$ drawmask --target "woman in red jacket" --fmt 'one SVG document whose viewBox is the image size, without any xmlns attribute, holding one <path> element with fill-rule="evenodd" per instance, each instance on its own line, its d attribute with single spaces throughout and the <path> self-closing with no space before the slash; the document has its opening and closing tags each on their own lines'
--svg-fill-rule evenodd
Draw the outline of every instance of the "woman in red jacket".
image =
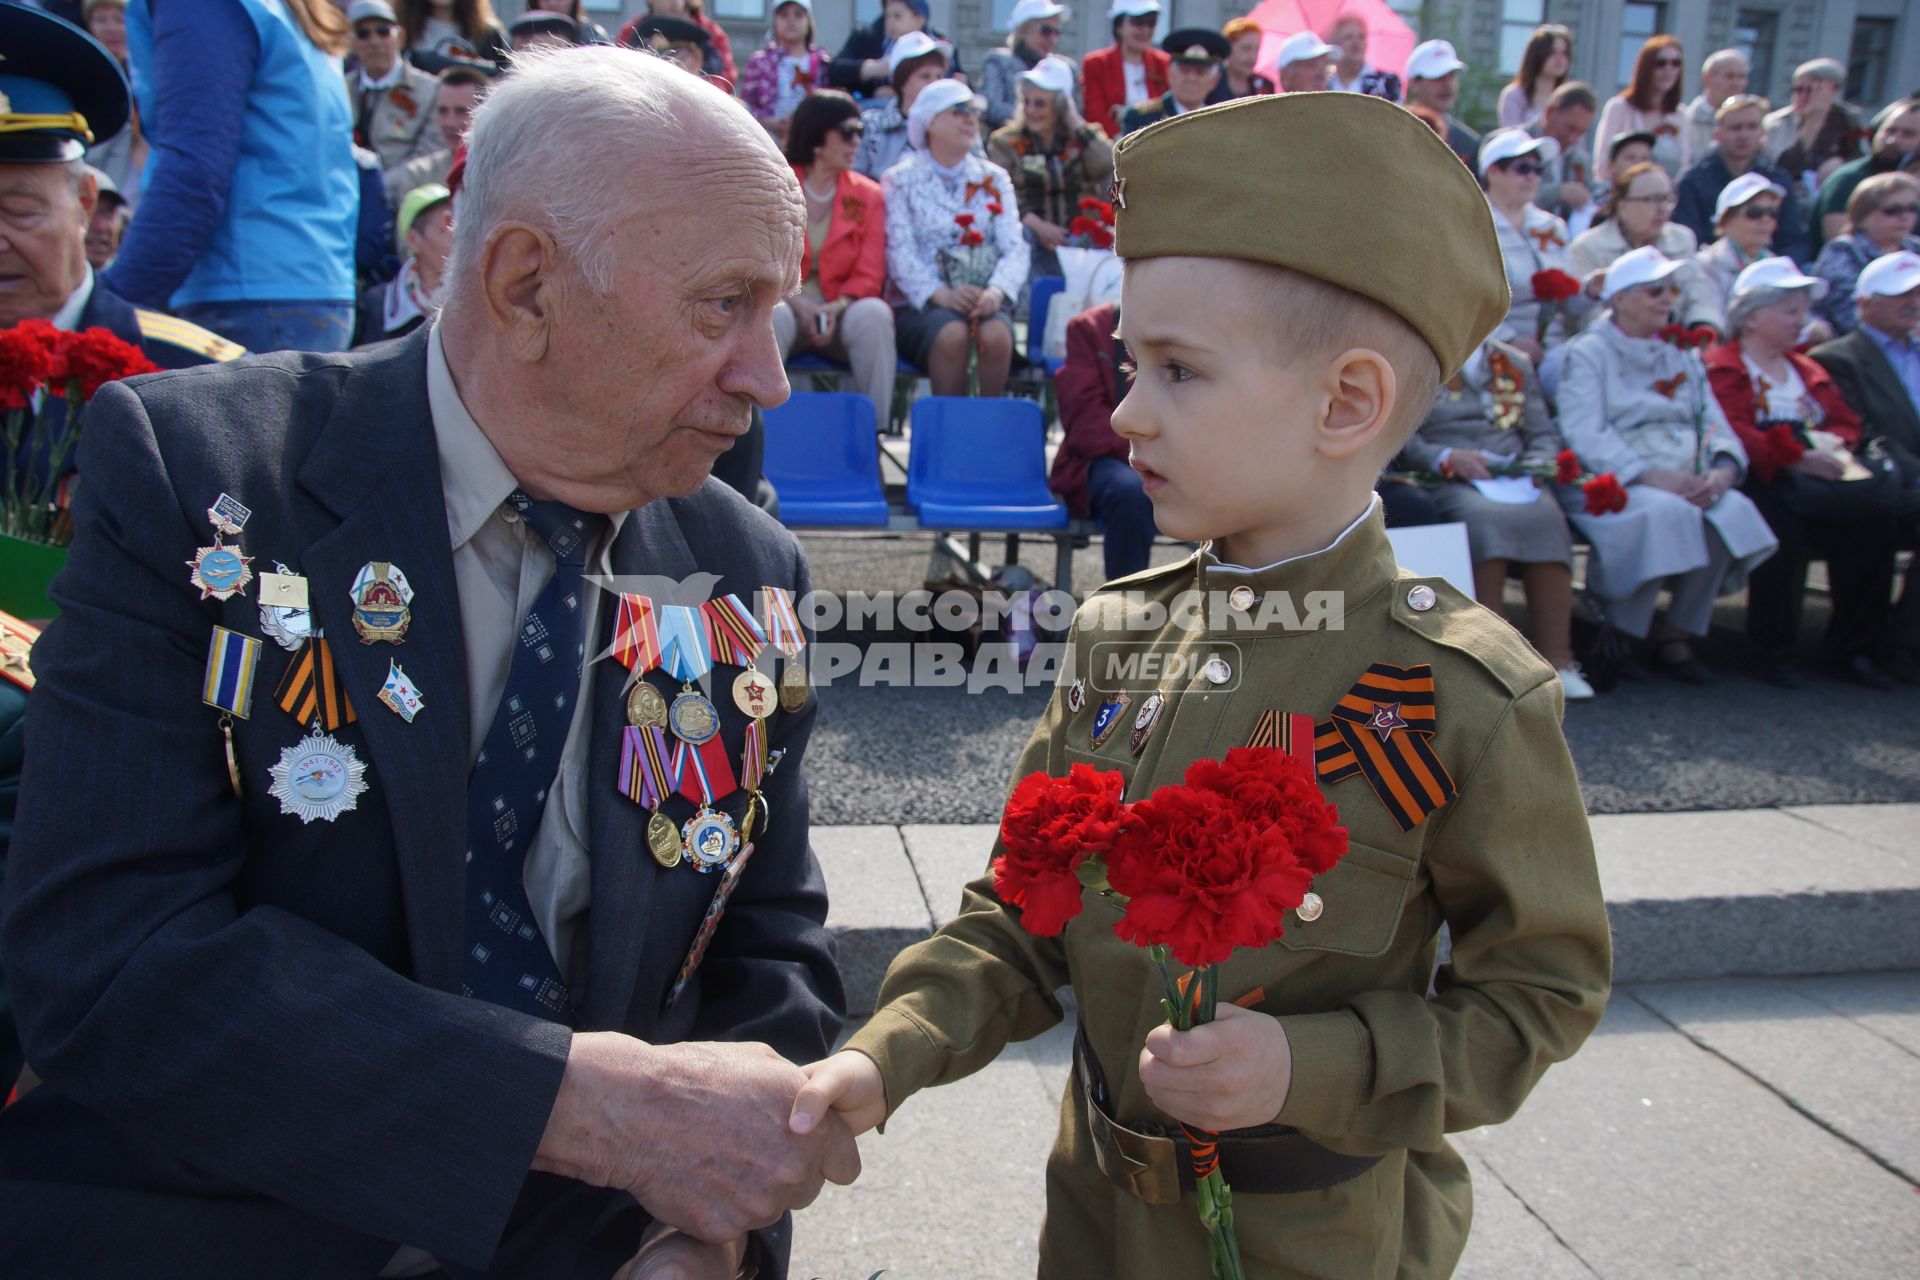
<svg viewBox="0 0 1920 1280">
<path fill-rule="evenodd" d="M 1764 515 L 1780 543 L 1777 553 L 1753 569 L 1748 580 L 1748 634 L 1761 656 L 1763 679 L 1788 688 L 1802 683 L 1789 658 L 1799 629 L 1807 561 L 1815 554 L 1827 560 L 1833 607 L 1821 653 L 1833 675 L 1887 691 L 1895 683 L 1875 662 L 1888 615 L 1900 510 L 1899 478 L 1883 460 L 1855 457 L 1862 425 L 1822 366 L 1793 349 L 1814 302 L 1827 291 L 1827 282 L 1801 274 L 1790 259 L 1773 256 L 1749 266 L 1737 278 L 1726 310 L 1732 340 L 1708 351 L 1704 358 L 1715 397 L 1748 454 L 1748 477 L 1742 489 Z"/>
<path fill-rule="evenodd" d="M 1083 63 L 1084 118 L 1102 127 L 1110 137 L 1120 137 L 1122 115 L 1128 106 L 1153 99 L 1167 92 L 1170 55 L 1152 45 L 1160 14 L 1159 0 L 1112 0 L 1108 10 L 1115 42 L 1112 46 L 1088 53 Z"/>
<path fill-rule="evenodd" d="M 886 254 L 885 209 L 880 185 L 852 170 L 863 127 L 860 110 L 849 94 L 829 89 L 806 97 L 792 113 L 786 150 L 806 199 L 808 223 L 801 293 L 780 303 L 773 317 L 783 359 L 801 350 L 850 364 L 857 386 L 874 402 L 878 430 L 890 404 L 897 362 L 893 312 L 883 297 Z"/>
</svg>

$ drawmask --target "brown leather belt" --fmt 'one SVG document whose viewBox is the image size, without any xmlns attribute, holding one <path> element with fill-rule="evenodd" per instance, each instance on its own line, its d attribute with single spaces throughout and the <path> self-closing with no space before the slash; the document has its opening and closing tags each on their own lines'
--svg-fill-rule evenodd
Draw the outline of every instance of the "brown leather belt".
<svg viewBox="0 0 1920 1280">
<path fill-rule="evenodd" d="M 1074 1053 L 1075 1074 L 1087 1104 L 1089 1131 L 1098 1165 L 1107 1179 L 1146 1203 L 1175 1204 L 1194 1187 L 1190 1145 L 1178 1126 L 1123 1127 L 1113 1118 L 1105 1078 L 1082 1027 L 1076 1030 Z M 1236 1193 L 1281 1194 L 1321 1190 L 1349 1181 L 1371 1169 L 1380 1158 L 1348 1156 L 1317 1144 L 1291 1126 L 1269 1125 L 1222 1134 L 1218 1145 L 1221 1173 Z"/>
</svg>

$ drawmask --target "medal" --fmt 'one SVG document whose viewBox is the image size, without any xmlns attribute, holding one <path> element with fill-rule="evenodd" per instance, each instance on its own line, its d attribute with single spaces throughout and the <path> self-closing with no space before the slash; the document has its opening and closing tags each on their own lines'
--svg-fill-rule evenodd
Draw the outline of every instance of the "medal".
<svg viewBox="0 0 1920 1280">
<path fill-rule="evenodd" d="M 309 638 L 287 668 L 275 692 L 275 702 L 299 723 L 329 732 L 357 721 L 357 714 L 339 682 L 329 643 L 322 633 Z"/>
<path fill-rule="evenodd" d="M 1064 702 L 1066 709 L 1070 715 L 1077 715 L 1084 707 L 1086 699 L 1086 683 L 1084 678 L 1078 678 L 1068 688 L 1064 697 Z"/>
<path fill-rule="evenodd" d="M 270 772 L 273 780 L 270 792 L 280 803 L 282 812 L 299 817 L 304 824 L 319 820 L 331 822 L 356 807 L 358 797 L 370 788 L 365 779 L 366 768 L 351 748 L 318 729 L 300 742 L 284 749 Z"/>
<path fill-rule="evenodd" d="M 805 634 L 795 610 L 790 592 L 786 589 L 768 586 L 762 588 L 767 623 L 765 629 L 768 643 L 790 658 L 796 657 L 805 645 Z"/>
<path fill-rule="evenodd" d="M 732 819 L 725 813 L 704 806 L 683 824 L 681 833 L 687 855 L 698 870 L 705 874 L 725 865 L 739 846 L 739 838 Z"/>
<path fill-rule="evenodd" d="M 649 727 L 665 728 L 668 723 L 668 708 L 664 698 L 657 688 L 644 680 L 638 680 L 629 693 L 626 704 L 626 713 L 628 724 L 636 728 Z"/>
<path fill-rule="evenodd" d="M 1152 733 L 1165 703 L 1165 696 L 1157 690 L 1144 700 L 1135 718 L 1130 736 L 1129 748 L 1132 755 L 1139 755 Z"/>
<path fill-rule="evenodd" d="M 773 679 L 755 667 L 749 666 L 736 679 L 733 686 L 733 696 L 736 706 L 751 719 L 757 720 L 767 718 L 777 706 L 776 687 Z"/>
<path fill-rule="evenodd" d="M 414 594 L 404 574 L 395 566 L 386 562 L 370 562 L 359 571 L 349 593 L 353 608 L 353 624 L 363 643 L 387 642 L 400 644 L 410 622 L 410 603 Z"/>
<path fill-rule="evenodd" d="M 637 675 L 643 675 L 660 664 L 661 646 L 656 624 L 654 606 L 650 598 L 643 595 L 620 593 L 611 652 L 616 661 Z"/>
<path fill-rule="evenodd" d="M 424 707 L 423 698 L 396 661 L 390 660 L 390 670 L 386 681 L 377 697 L 380 701 L 410 724 Z"/>
<path fill-rule="evenodd" d="M 652 815 L 647 826 L 647 842 L 650 850 L 657 863 L 664 868 L 673 868 L 681 862 L 683 854 L 683 842 L 681 834 L 666 816 L 656 811 Z"/>
<path fill-rule="evenodd" d="M 1091 746 L 1096 749 L 1100 747 L 1119 725 L 1122 714 L 1131 701 L 1130 695 L 1124 692 L 1115 692 L 1104 699 L 1096 711 L 1091 730 Z"/>
<path fill-rule="evenodd" d="M 312 632 L 308 581 L 294 573 L 285 565 L 276 561 L 276 572 L 259 574 L 260 625 L 264 634 L 286 649 L 296 651 Z"/>
<path fill-rule="evenodd" d="M 233 717 L 249 718 L 255 673 L 262 644 L 256 639 L 216 626 L 210 644 L 207 669 L 203 684 L 203 702 L 222 711 L 218 723 L 223 739 L 230 784 L 237 799 L 243 793 L 232 729 Z"/>
<path fill-rule="evenodd" d="M 667 720 L 674 734 L 681 742 L 694 746 L 700 746 L 714 739 L 719 731 L 718 712 L 712 702 L 692 688 L 687 688 L 676 697 L 668 711 Z"/>
<path fill-rule="evenodd" d="M 190 584 L 200 590 L 202 600 L 212 598 L 224 601 L 242 592 L 252 580 L 251 558 L 241 553 L 237 547 L 230 547 L 218 541 L 214 545 L 198 548 L 193 559 L 185 562 L 191 569 Z"/>
<path fill-rule="evenodd" d="M 223 491 L 206 513 L 209 522 L 219 535 L 239 537 L 251 515 L 251 510 Z"/>
<path fill-rule="evenodd" d="M 730 665 L 751 666 L 766 642 L 766 635 L 750 611 L 737 595 L 730 594 L 707 602 L 699 608 L 706 622 L 710 648 L 715 660 Z"/>
<path fill-rule="evenodd" d="M 805 706 L 810 689 L 807 669 L 800 663 L 796 661 L 788 664 L 780 679 L 779 690 L 779 700 L 781 708 L 791 713 L 797 713 Z"/>
</svg>

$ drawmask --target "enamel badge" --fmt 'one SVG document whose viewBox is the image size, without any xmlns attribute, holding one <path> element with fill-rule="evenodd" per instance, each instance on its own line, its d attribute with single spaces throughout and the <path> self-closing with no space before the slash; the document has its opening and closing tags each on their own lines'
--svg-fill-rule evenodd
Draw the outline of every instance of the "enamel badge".
<svg viewBox="0 0 1920 1280">
<path fill-rule="evenodd" d="M 737 831 L 731 818 L 724 812 L 703 807 L 682 826 L 682 834 L 687 855 L 699 871 L 710 872 L 724 866 L 731 858 L 739 843 Z"/>
<path fill-rule="evenodd" d="M 1076 715 L 1084 708 L 1086 700 L 1086 682 L 1084 678 L 1078 678 L 1068 688 L 1064 697 L 1064 702 L 1066 709 L 1070 715 Z"/>
<path fill-rule="evenodd" d="M 1115 692 L 1104 699 L 1096 711 L 1091 730 L 1091 745 L 1097 749 L 1109 738 L 1120 723 L 1123 713 L 1132 700 L 1126 692 Z"/>
<path fill-rule="evenodd" d="M 259 574 L 260 627 L 264 634 L 289 651 L 296 651 L 312 633 L 308 580 L 293 573 L 285 564 L 276 562 L 275 572 Z"/>
<path fill-rule="evenodd" d="M 1138 756 L 1150 738 L 1165 704 L 1165 696 L 1157 690 L 1144 700 L 1134 720 L 1129 743 L 1130 754 Z"/>
<path fill-rule="evenodd" d="M 238 547 L 228 546 L 216 540 L 215 545 L 198 548 L 193 559 L 185 562 L 191 570 L 190 584 L 200 590 L 202 600 L 211 598 L 223 601 L 243 592 L 252 579 L 251 558 L 242 554 Z"/>
<path fill-rule="evenodd" d="M 404 574 L 395 566 L 386 562 L 370 562 L 360 570 L 350 590 L 353 624 L 363 643 L 387 642 L 400 644 L 410 622 L 410 604 L 414 594 Z"/>
<path fill-rule="evenodd" d="M 424 707 L 422 696 L 396 661 L 390 661 L 390 672 L 377 698 L 410 724 Z"/>
<path fill-rule="evenodd" d="M 719 732 L 719 715 L 712 702 L 695 690 L 687 689 L 674 698 L 668 712 L 668 723 L 675 737 L 688 745 L 699 746 L 711 741 Z"/>
<path fill-rule="evenodd" d="M 272 785 L 269 791 L 280 803 L 283 813 L 299 817 L 304 824 L 316 820 L 331 821 L 356 807 L 358 797 L 369 790 L 365 764 L 359 760 L 352 748 L 327 733 L 316 732 L 282 751 L 279 761 L 271 769 Z"/>
</svg>

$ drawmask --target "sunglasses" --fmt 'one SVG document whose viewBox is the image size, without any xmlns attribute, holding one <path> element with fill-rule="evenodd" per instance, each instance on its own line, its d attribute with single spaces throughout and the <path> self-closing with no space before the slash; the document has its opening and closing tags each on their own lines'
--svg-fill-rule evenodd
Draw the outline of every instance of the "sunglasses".
<svg viewBox="0 0 1920 1280">
<path fill-rule="evenodd" d="M 357 26 L 353 33 L 357 39 L 384 38 L 390 34 L 393 29 L 393 25 L 385 23 L 371 23 Z"/>
<path fill-rule="evenodd" d="M 1639 292 L 1650 299 L 1660 299 L 1673 297 L 1678 295 L 1679 291 L 1678 287 L 1665 281 L 1650 284 L 1639 286 Z"/>
<path fill-rule="evenodd" d="M 1536 177 L 1544 173 L 1544 167 L 1537 162 L 1530 160 L 1521 160 L 1508 163 L 1506 167 L 1509 173 L 1522 177 Z"/>
<path fill-rule="evenodd" d="M 1655 61 L 1654 66 L 1658 68 L 1678 68 L 1683 66 L 1683 60 L 1674 58 L 1660 58 Z"/>
<path fill-rule="evenodd" d="M 1758 206 L 1748 205 L 1743 207 L 1740 212 L 1744 218 L 1755 221 L 1771 219 L 1777 221 L 1780 216 L 1779 206 Z"/>
<path fill-rule="evenodd" d="M 1881 207 L 1878 212 L 1884 215 L 1896 218 L 1920 214 L 1920 205 L 1912 204 L 1890 204 Z"/>
<path fill-rule="evenodd" d="M 858 120 L 849 120 L 835 126 L 835 130 L 846 142 L 858 142 L 864 134 L 864 123 Z"/>
<path fill-rule="evenodd" d="M 1060 36 L 1063 29 L 1056 25 L 1042 25 L 1037 28 L 1037 33 L 1043 37 L 1052 38 Z"/>
<path fill-rule="evenodd" d="M 1129 15 L 1124 18 L 1125 24 L 1137 27 L 1153 28 L 1158 25 L 1159 17 L 1157 13 L 1149 13 L 1141 15 Z"/>
<path fill-rule="evenodd" d="M 1795 96 L 1810 95 L 1813 91 L 1813 86 L 1810 84 L 1798 84 L 1791 87 L 1790 94 Z"/>
</svg>

